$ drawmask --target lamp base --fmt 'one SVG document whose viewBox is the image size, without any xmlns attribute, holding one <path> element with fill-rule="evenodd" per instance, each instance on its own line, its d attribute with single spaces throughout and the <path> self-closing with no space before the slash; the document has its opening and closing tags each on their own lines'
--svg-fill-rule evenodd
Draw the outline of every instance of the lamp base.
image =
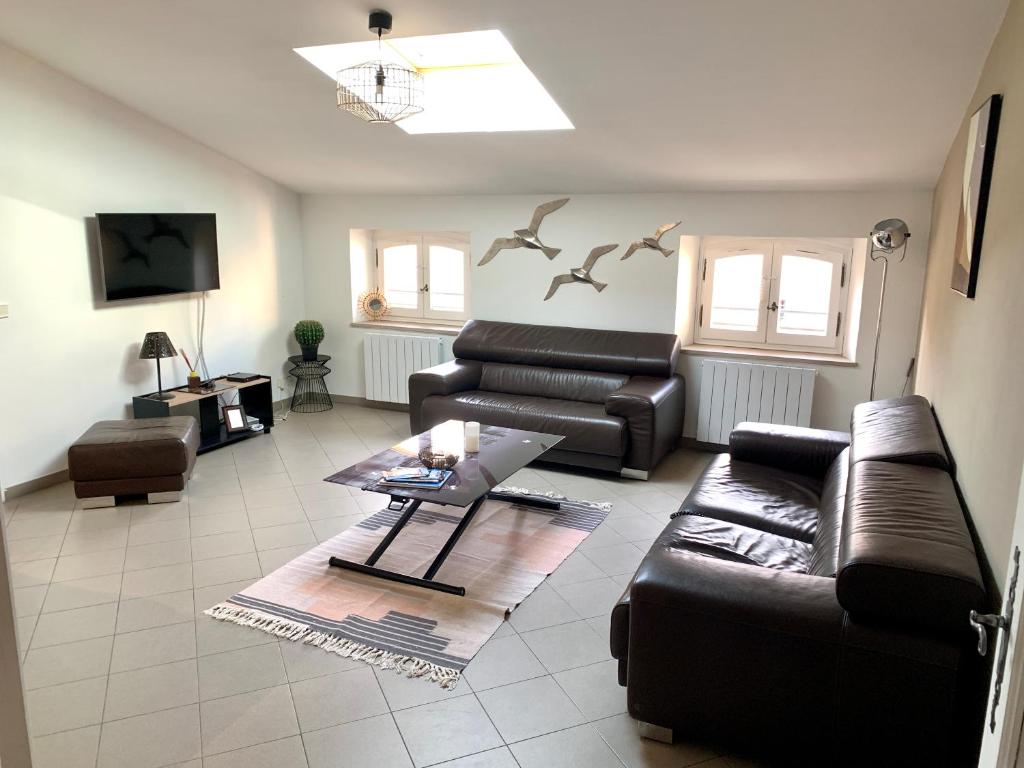
<svg viewBox="0 0 1024 768">
<path fill-rule="evenodd" d="M 148 399 L 163 401 L 169 401 L 174 399 L 174 395 L 167 393 L 156 393 L 148 396 Z"/>
</svg>

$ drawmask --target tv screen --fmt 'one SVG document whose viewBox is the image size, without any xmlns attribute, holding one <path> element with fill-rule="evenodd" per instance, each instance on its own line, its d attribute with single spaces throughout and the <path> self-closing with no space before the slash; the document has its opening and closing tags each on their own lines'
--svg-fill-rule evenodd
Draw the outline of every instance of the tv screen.
<svg viewBox="0 0 1024 768">
<path fill-rule="evenodd" d="M 97 214 L 101 263 L 107 301 L 169 294 L 206 291 L 219 288 L 218 255 L 215 214 Z"/>
</svg>

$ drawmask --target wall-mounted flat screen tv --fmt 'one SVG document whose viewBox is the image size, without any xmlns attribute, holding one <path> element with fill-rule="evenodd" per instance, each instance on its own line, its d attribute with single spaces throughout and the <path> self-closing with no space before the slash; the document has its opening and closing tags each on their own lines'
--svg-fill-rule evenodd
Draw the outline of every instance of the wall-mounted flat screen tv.
<svg viewBox="0 0 1024 768">
<path fill-rule="evenodd" d="M 201 292 L 220 288 L 215 214 L 134 214 L 97 214 L 100 254 L 105 292 L 107 301 L 181 293 Z"/>
</svg>

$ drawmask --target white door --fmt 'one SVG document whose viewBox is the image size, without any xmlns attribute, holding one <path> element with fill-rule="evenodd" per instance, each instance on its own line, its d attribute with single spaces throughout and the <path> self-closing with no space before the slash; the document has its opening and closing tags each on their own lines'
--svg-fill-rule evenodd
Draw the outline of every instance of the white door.
<svg viewBox="0 0 1024 768">
<path fill-rule="evenodd" d="M 0 691 L 4 691 L 0 699 L 0 762 L 4 768 L 31 768 L 28 737 L 22 687 L 19 654 L 17 646 L 13 600 L 9 573 L 3 521 L 0 519 Z"/>
<path fill-rule="evenodd" d="M 1021 594 L 1024 589 L 1024 563 L 1021 562 L 1021 575 L 1018 579 L 1012 622 L 1006 633 L 989 631 L 989 652 L 993 654 L 994 663 L 985 716 L 984 733 L 979 764 L 983 768 L 1024 768 L 1024 741 L 1021 737 L 1024 724 L 1024 626 Z M 1011 557 L 1004 580 L 1004 597 L 1003 614 L 1007 613 L 1011 579 L 1015 571 L 1014 554 L 1019 548 L 1024 561 L 1024 471 L 1022 477 L 1011 544 Z M 993 714 L 992 705 L 995 694 L 998 660 L 1002 644 L 1009 641 L 998 707 Z M 994 716 L 994 730 L 991 725 Z"/>
</svg>

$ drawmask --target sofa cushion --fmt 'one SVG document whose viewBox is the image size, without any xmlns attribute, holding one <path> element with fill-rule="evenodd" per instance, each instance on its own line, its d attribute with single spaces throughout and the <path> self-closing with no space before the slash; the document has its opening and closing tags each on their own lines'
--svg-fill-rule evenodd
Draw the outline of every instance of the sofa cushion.
<svg viewBox="0 0 1024 768">
<path fill-rule="evenodd" d="M 967 631 L 969 610 L 984 608 L 985 592 L 976 553 L 951 478 L 947 472 L 935 468 L 876 461 L 860 461 L 851 467 L 843 521 L 836 590 L 838 600 L 853 617 L 868 617 L 927 627 Z"/>
<path fill-rule="evenodd" d="M 631 378 L 624 374 L 618 374 L 500 363 L 483 363 L 482 374 L 478 390 L 603 404 L 610 395 L 624 385 Z"/>
<path fill-rule="evenodd" d="M 561 450 L 620 457 L 626 450 L 627 432 L 625 420 L 606 414 L 602 405 L 575 401 L 473 390 L 445 396 L 427 397 L 422 404 L 423 421 L 427 424 L 437 424 L 449 419 L 472 420 L 486 424 L 566 436 L 558 446 Z"/>
<path fill-rule="evenodd" d="M 851 422 L 852 442 L 851 463 L 878 460 L 935 467 L 949 471 L 951 465 L 928 401 L 919 395 L 866 402 L 854 407 Z"/>
<path fill-rule="evenodd" d="M 713 558 L 759 566 L 776 570 L 806 574 L 811 556 L 811 546 L 807 543 L 729 522 L 693 515 L 684 515 L 676 518 L 669 524 L 653 545 L 652 550 L 669 550 L 682 551 Z"/>
<path fill-rule="evenodd" d="M 826 475 L 819 506 L 818 524 L 812 545 L 812 556 L 808 571 L 811 575 L 834 577 L 837 571 L 842 524 L 849 472 L 849 447 L 834 460 Z"/>
<path fill-rule="evenodd" d="M 453 343 L 453 355 L 458 358 L 481 361 L 545 366 L 557 368 L 652 376 L 667 378 L 675 373 L 680 347 L 679 338 L 673 333 L 634 332 L 474 320 L 469 320 Z"/>
<path fill-rule="evenodd" d="M 720 454 L 714 458 L 694 485 L 677 514 L 702 516 L 730 522 L 809 543 L 813 540 L 817 526 L 822 481 L 805 475 L 747 462 L 731 460 L 729 454 Z"/>
<path fill-rule="evenodd" d="M 68 450 L 69 475 L 73 481 L 98 481 L 169 476 L 186 474 L 190 469 L 199 445 L 199 432 L 196 420 L 191 416 L 173 416 L 169 417 L 96 422 Z"/>
</svg>

